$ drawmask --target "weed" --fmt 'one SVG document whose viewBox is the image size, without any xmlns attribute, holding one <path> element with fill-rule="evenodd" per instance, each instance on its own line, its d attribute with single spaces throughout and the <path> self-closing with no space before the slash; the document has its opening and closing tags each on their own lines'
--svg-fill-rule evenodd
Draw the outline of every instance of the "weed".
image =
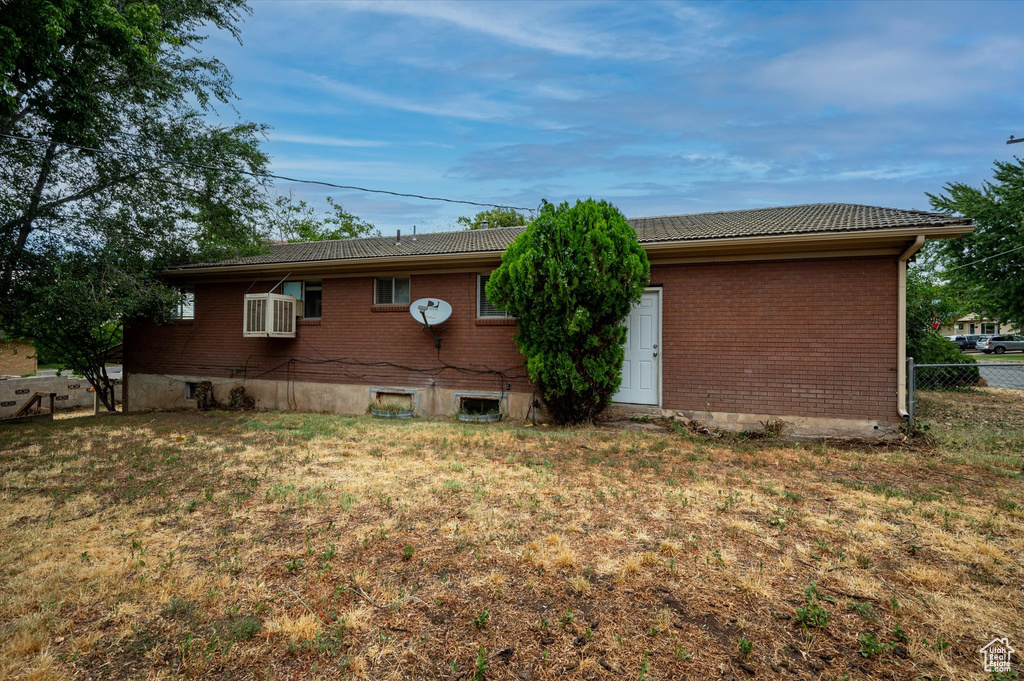
<svg viewBox="0 0 1024 681">
<path fill-rule="evenodd" d="M 753 642 L 745 637 L 740 637 L 738 644 L 739 655 L 741 659 L 748 659 L 753 650 Z"/>
<path fill-rule="evenodd" d="M 893 642 L 887 643 L 883 643 L 872 633 L 868 632 L 861 635 L 858 639 L 860 645 L 859 650 L 860 655 L 865 658 L 877 657 L 891 651 L 897 644 Z"/>
<path fill-rule="evenodd" d="M 403 548 L 403 552 L 402 556 L 404 561 L 409 561 L 413 558 L 414 552 L 414 548 L 410 545 L 408 545 Z"/>
<path fill-rule="evenodd" d="M 875 614 L 870 603 L 855 601 L 849 605 L 849 609 L 859 615 L 866 620 L 871 621 L 875 620 Z"/>
<path fill-rule="evenodd" d="M 172 596 L 164 607 L 161 613 L 166 617 L 184 616 L 189 617 L 194 614 L 197 605 L 193 602 L 182 599 L 176 596 Z"/>
<path fill-rule="evenodd" d="M 490 617 L 489 613 L 487 609 L 482 609 L 473 620 L 473 625 L 478 629 L 483 629 L 487 624 Z"/>
<path fill-rule="evenodd" d="M 476 662 L 473 673 L 473 681 L 484 681 L 488 666 L 488 657 L 485 648 L 481 646 L 478 650 Z"/>
</svg>

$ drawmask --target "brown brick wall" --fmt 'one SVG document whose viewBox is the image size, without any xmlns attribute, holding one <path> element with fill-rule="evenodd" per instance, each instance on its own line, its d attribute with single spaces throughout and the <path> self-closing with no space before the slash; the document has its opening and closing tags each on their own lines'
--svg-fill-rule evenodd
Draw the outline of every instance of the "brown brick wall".
<svg viewBox="0 0 1024 681">
<path fill-rule="evenodd" d="M 0 375 L 17 376 L 22 376 L 26 374 L 34 374 L 37 369 L 37 362 L 34 349 L 32 345 L 14 341 L 6 341 L 0 340 Z"/>
<path fill-rule="evenodd" d="M 663 402 L 666 409 L 778 414 L 897 421 L 897 263 L 895 257 L 776 262 L 652 266 L 652 284 L 664 286 L 663 317 Z"/>
<path fill-rule="evenodd" d="M 243 294 L 268 290 L 276 281 L 261 282 L 250 289 L 250 283 L 200 284 L 196 286 L 195 320 L 170 326 L 139 325 L 126 330 L 125 365 L 128 372 L 219 377 L 240 377 L 425 388 L 430 387 L 499 392 L 510 382 L 513 391 L 531 391 L 513 338 L 514 325 L 476 322 L 475 273 L 416 275 L 411 276 L 411 299 L 435 296 L 452 303 L 454 313 L 443 326 L 440 355 L 430 334 L 411 318 L 407 306 L 373 307 L 373 277 L 324 279 L 321 322 L 300 321 L 295 339 L 243 338 Z M 503 371 L 507 378 L 483 372 L 489 369 Z"/>
<path fill-rule="evenodd" d="M 663 286 L 663 407 L 672 409 L 779 414 L 896 421 L 896 341 L 897 265 L 894 257 L 777 262 L 653 266 L 651 283 Z M 323 280 L 323 321 L 299 324 L 296 339 L 242 338 L 242 301 L 250 283 L 201 284 L 196 287 L 196 318 L 193 323 L 170 326 L 141 325 L 127 330 L 125 366 L 129 372 L 219 377 L 246 377 L 392 386 L 500 391 L 505 379 L 468 370 L 490 368 L 505 371 L 513 391 L 530 392 L 513 338 L 514 326 L 476 321 L 475 273 L 412 275 L 412 299 L 437 295 L 451 303 L 455 312 L 445 324 L 440 360 L 431 338 L 402 307 L 373 308 L 372 277 Z M 251 292 L 266 291 L 275 281 L 252 286 Z M 445 363 L 466 369 L 445 368 Z"/>
</svg>

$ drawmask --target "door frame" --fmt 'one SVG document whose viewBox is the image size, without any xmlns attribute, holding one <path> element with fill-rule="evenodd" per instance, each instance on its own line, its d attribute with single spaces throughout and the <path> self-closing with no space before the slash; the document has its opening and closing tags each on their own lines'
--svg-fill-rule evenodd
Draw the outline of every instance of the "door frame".
<svg viewBox="0 0 1024 681">
<path fill-rule="evenodd" d="M 657 293 L 658 333 L 658 352 L 656 358 L 656 367 L 658 384 L 657 395 L 657 402 L 656 406 L 660 409 L 663 403 L 663 379 L 662 362 L 664 350 L 663 337 L 663 328 L 664 324 L 663 309 L 663 300 L 664 298 L 663 287 L 646 287 L 644 293 L 652 292 Z"/>
<path fill-rule="evenodd" d="M 649 286 L 644 289 L 643 294 L 653 293 L 657 293 L 658 336 L 657 339 L 657 354 L 654 359 L 656 364 L 655 368 L 657 379 L 657 403 L 652 405 L 627 402 L 612 402 L 615 404 L 634 404 L 637 406 L 662 408 L 663 400 L 663 380 L 662 361 L 664 352 L 663 335 L 663 308 L 664 292 L 662 286 Z"/>
</svg>

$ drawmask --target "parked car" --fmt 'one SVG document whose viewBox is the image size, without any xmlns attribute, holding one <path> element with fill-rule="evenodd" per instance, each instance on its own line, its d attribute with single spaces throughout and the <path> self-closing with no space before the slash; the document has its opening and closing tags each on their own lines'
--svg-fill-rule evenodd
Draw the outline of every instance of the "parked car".
<svg viewBox="0 0 1024 681">
<path fill-rule="evenodd" d="M 967 336 L 963 335 L 954 335 L 950 336 L 945 336 L 948 340 L 958 345 L 961 351 L 964 351 L 971 348 L 972 346 Z"/>
<path fill-rule="evenodd" d="M 1002 354 L 1008 351 L 1024 351 L 1024 337 L 1011 335 L 995 335 L 991 336 L 983 336 L 977 343 L 977 348 L 986 354 Z"/>
<path fill-rule="evenodd" d="M 967 334 L 965 335 L 961 335 L 947 336 L 947 339 L 957 344 L 962 351 L 976 349 L 978 340 L 984 337 L 982 334 Z"/>
</svg>

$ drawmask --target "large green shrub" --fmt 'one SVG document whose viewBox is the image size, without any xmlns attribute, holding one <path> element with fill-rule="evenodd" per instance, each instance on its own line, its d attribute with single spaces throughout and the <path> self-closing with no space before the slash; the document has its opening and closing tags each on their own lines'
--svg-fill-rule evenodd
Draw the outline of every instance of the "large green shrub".
<svg viewBox="0 0 1024 681">
<path fill-rule="evenodd" d="M 933 320 L 954 320 L 964 312 L 966 303 L 949 285 L 937 280 L 936 276 L 925 267 L 913 267 L 907 271 L 907 287 L 906 348 L 907 356 L 913 358 L 916 364 L 961 364 L 965 366 L 926 368 L 917 371 L 917 389 L 959 389 L 976 385 L 980 379 L 980 372 L 973 357 L 962 352 L 959 347 L 932 328 Z"/>
<path fill-rule="evenodd" d="M 620 386 L 625 330 L 622 323 L 649 283 L 650 266 L 633 230 L 613 204 L 590 199 L 570 205 L 545 205 L 537 219 L 505 250 L 500 267 L 490 276 L 486 291 L 489 300 L 518 319 L 516 340 L 531 380 L 535 383 L 551 416 L 559 423 L 578 423 L 590 420 L 606 407 Z"/>
</svg>

